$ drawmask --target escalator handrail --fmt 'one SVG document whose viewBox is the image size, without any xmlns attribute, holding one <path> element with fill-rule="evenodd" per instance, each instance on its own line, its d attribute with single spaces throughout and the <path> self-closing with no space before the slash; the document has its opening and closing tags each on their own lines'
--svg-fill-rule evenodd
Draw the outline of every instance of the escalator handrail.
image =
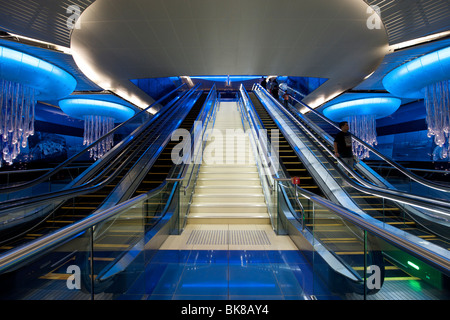
<svg viewBox="0 0 450 320">
<path fill-rule="evenodd" d="M 427 197 L 423 197 L 416 195 L 396 190 L 381 188 L 371 184 L 367 186 L 367 182 L 355 175 L 355 177 L 361 184 L 366 185 L 365 187 L 356 183 L 345 174 L 341 176 L 353 187 L 362 192 L 387 198 L 416 206 L 419 206 L 428 210 L 437 211 L 445 215 L 449 215 L 450 203 L 446 201 Z M 350 172 L 352 171 L 349 166 L 338 158 L 327 148 L 323 145 L 320 141 L 316 140 L 329 154 Z M 316 137 L 296 119 L 292 119 L 293 116 L 289 112 L 285 113 L 292 118 L 290 119 L 298 126 L 307 132 L 314 138 Z M 272 96 L 264 92 L 272 101 L 276 102 L 278 107 L 284 109 Z M 341 171 L 340 168 L 331 163 L 330 163 L 336 170 Z M 430 205 L 434 207 L 431 210 L 428 206 Z M 436 206 L 442 208 L 442 210 L 437 209 Z"/>
<path fill-rule="evenodd" d="M 415 174 L 409 170 L 388 157 L 378 151 L 374 148 L 358 137 L 352 134 L 352 138 L 375 154 L 382 159 L 394 167 L 408 177 L 413 180 L 428 187 L 441 191 L 446 192 L 450 192 L 450 187 L 437 183 L 431 181 L 423 178 Z M 308 109 L 325 121 L 340 131 L 340 128 L 332 121 L 309 106 L 303 102 L 291 96 L 292 99 Z M 262 89 L 262 87 L 258 84 L 256 84 L 257 87 Z"/>
<path fill-rule="evenodd" d="M 266 130 L 259 115 L 255 110 L 255 108 L 251 100 L 245 87 L 241 84 L 240 88 L 240 92 L 242 97 L 243 103 L 246 110 L 244 114 L 250 126 L 251 131 L 254 138 L 260 141 L 259 130 L 256 128 Z M 275 181 L 272 183 L 269 178 L 270 175 L 273 179 L 278 179 L 281 177 L 278 177 L 279 173 L 283 173 L 283 178 L 289 176 L 285 174 L 286 169 L 276 173 L 272 165 L 269 166 L 270 174 L 271 175 L 266 174 L 264 175 L 267 183 L 270 187 L 273 193 Z M 267 148 L 264 144 L 256 143 L 256 147 L 257 149 L 261 148 L 267 164 L 272 163 L 271 159 L 267 159 L 268 152 Z M 276 163 L 281 164 L 276 154 L 275 155 L 271 153 L 271 158 L 274 157 L 276 158 Z M 266 136 L 267 141 L 264 141 L 268 144 L 270 144 Z M 255 115 L 258 121 L 254 120 Z"/>
<path fill-rule="evenodd" d="M 211 119 L 211 118 L 215 119 L 215 114 L 217 97 L 216 85 L 214 84 L 206 100 L 205 101 L 205 106 L 211 96 L 214 103 L 211 109 L 211 112 L 206 113 L 210 115 L 209 116 L 206 122 L 205 130 L 204 131 L 200 139 L 202 140 L 204 139 L 204 135 Z M 190 185 L 192 178 L 194 170 L 192 170 L 189 176 L 187 184 L 183 187 L 184 189 L 184 193 L 186 193 L 186 191 Z M 187 170 L 189 166 L 185 165 L 185 167 L 181 176 L 183 180 L 187 172 Z M 194 156 L 196 160 L 193 161 L 197 161 L 198 157 L 203 154 L 203 150 L 199 150 L 197 155 Z M 197 169 L 197 176 L 201 166 L 201 163 L 200 163 Z M 213 92 L 215 92 L 216 96 L 213 96 Z M 193 147 L 192 145 L 191 148 Z M 204 145 L 203 148 L 205 147 Z"/>
<path fill-rule="evenodd" d="M 52 233 L 45 235 L 23 245 L 8 251 L 4 254 L 0 255 L 0 273 L 7 270 L 24 261 L 49 250 L 82 232 L 98 224 L 111 218 L 129 208 L 155 195 L 163 189 L 167 182 L 165 180 L 161 185 L 145 194 L 139 195 L 98 213 L 94 215 L 91 215 L 79 221 L 64 227 Z"/>
<path fill-rule="evenodd" d="M 119 174 L 120 170 L 116 170 L 116 173 L 114 175 L 110 175 L 107 179 L 99 183 L 98 182 L 101 177 L 97 177 L 85 183 L 75 187 L 69 189 L 65 189 L 41 195 L 33 196 L 6 201 L 2 202 L 1 212 L 8 212 L 17 208 L 23 209 L 25 207 L 40 205 L 42 205 L 48 202 L 63 200 L 84 194 L 97 191 L 98 190 L 113 180 L 115 176 Z M 183 99 L 191 94 L 188 93 L 180 99 L 177 103 L 184 103 Z M 168 115 L 166 114 L 159 120 L 164 121 L 170 120 L 165 118 L 164 117 Z M 125 167 L 126 163 L 125 161 L 119 168 Z M 133 152 L 137 153 L 138 149 Z M 194 91 L 188 91 L 192 93 Z M 8 206 L 4 206 L 5 203 Z"/>
<path fill-rule="evenodd" d="M 41 237 L 19 247 L 15 248 L 0 256 L 0 273 L 20 263 L 28 258 L 31 258 L 62 243 L 71 237 L 85 231 L 93 226 L 109 219 L 144 200 L 152 197 L 162 190 L 169 181 L 167 178 L 160 186 L 142 195 L 134 197 L 112 207 L 96 213 L 85 218 L 79 221 L 62 228 L 55 232 Z M 198 85 L 190 91 L 192 92 L 201 85 Z"/>
<path fill-rule="evenodd" d="M 29 259 L 49 251 L 73 237 L 100 223 L 109 219 L 148 198 L 152 197 L 162 190 L 167 183 L 167 179 L 161 185 L 145 194 L 132 198 L 112 207 L 85 218 L 77 222 L 48 235 L 36 239 L 24 245 L 11 250 L 0 256 L 0 273 L 4 272 Z M 406 237 L 380 222 L 367 221 L 348 209 L 333 203 L 297 186 L 298 192 L 303 196 L 318 204 L 323 206 L 339 216 L 347 220 L 361 228 L 414 255 L 419 257 L 445 273 L 450 274 L 450 260 L 446 254 L 443 248 L 441 253 L 430 250 L 425 246 L 413 242 L 407 237 Z"/>
<path fill-rule="evenodd" d="M 417 243 L 413 241 L 411 237 L 405 236 L 403 231 L 379 221 L 374 218 L 370 218 L 362 217 L 356 213 L 315 194 L 298 186 L 296 186 L 298 193 L 319 205 L 325 207 L 334 213 L 362 229 L 367 231 L 376 236 L 407 251 L 411 254 L 422 259 L 426 259 L 427 262 L 449 275 L 450 275 L 450 252 L 444 248 L 433 246 L 434 251 L 426 244 L 420 244 L 424 240 L 419 238 Z"/>
<path fill-rule="evenodd" d="M 180 174 L 176 177 L 170 177 L 165 180 L 167 180 L 171 182 L 180 181 L 184 180 L 185 177 L 189 166 L 184 163 Z M 211 99 L 213 93 L 216 89 L 216 85 L 214 84 L 205 100 L 204 104 L 202 108 L 207 105 L 208 101 L 208 99 Z M 205 114 L 205 109 L 203 109 L 197 117 L 197 119 L 202 118 L 207 116 L 209 112 Z M 195 140 L 191 140 L 191 143 L 190 148 L 192 149 L 195 143 Z M 183 188 L 187 189 L 188 185 L 189 185 L 192 174 L 192 171 L 189 178 L 189 183 Z M 191 133 L 195 128 L 195 121 L 191 129 Z M 207 121 L 207 123 L 209 122 L 210 118 L 210 116 Z M 199 139 L 203 140 L 203 136 Z M 193 156 L 196 157 L 197 155 Z"/>
<path fill-rule="evenodd" d="M 448 274 L 450 274 L 450 253 L 442 247 L 433 246 L 433 251 L 428 245 L 422 245 L 422 239 L 418 238 L 413 239 L 395 227 L 388 225 L 374 218 L 366 216 L 362 216 L 340 205 L 336 204 L 331 201 L 302 188 L 295 186 L 298 193 L 316 204 L 321 205 L 325 207 L 339 216 L 365 230 L 399 247 L 413 255 L 421 258 Z M 287 178 L 280 178 L 272 174 L 272 178 L 277 181 L 285 181 L 289 183 Z"/>
<path fill-rule="evenodd" d="M 330 208 L 330 203 L 340 210 L 346 213 L 346 216 L 342 217 L 353 222 L 354 224 L 364 228 L 364 231 L 368 229 L 367 225 L 370 226 L 372 232 L 373 228 L 371 224 L 366 222 L 363 225 L 359 220 L 365 220 L 358 215 L 341 206 L 337 205 L 326 199 L 323 199 L 315 194 L 300 187 L 296 186 L 296 192 L 298 192 L 304 197 L 308 198 L 314 203 L 322 205 L 328 208 L 332 211 L 335 211 L 334 208 Z M 281 180 L 282 181 L 289 183 L 290 179 L 286 178 L 280 178 L 273 174 L 272 177 L 276 182 L 275 183 L 281 184 Z M 303 214 L 301 218 L 302 219 L 301 224 L 302 228 L 301 232 L 304 232 L 303 227 L 304 227 Z M 355 276 L 358 275 L 350 267 L 349 271 Z M 382 237 L 388 241 L 391 241 L 391 239 L 386 237 L 386 234 Z M 444 258 L 444 264 L 446 263 L 448 270 L 448 258 L 445 262 Z M 414 255 L 418 250 L 412 249 Z M 267 162 L 267 154 L 261 155 L 266 158 Z M 374 223 L 380 223 L 372 218 Z M 337 216 L 343 216 L 336 212 Z M 439 260 L 434 257 L 433 256 L 434 261 Z M 387 235 L 392 236 L 388 231 Z M 386 230 L 382 228 L 383 233 Z M 446 270 L 447 274 L 450 271 Z M 296 219 L 300 219 L 297 216 Z M 405 248 L 405 245 L 401 246 Z M 300 205 L 301 209 L 303 207 Z M 298 199 L 295 200 L 299 201 Z M 343 265 L 347 266 L 346 264 Z M 354 220 L 357 219 L 357 221 Z"/>
<path fill-rule="evenodd" d="M 70 158 L 66 160 L 54 168 L 52 170 L 33 180 L 25 183 L 20 184 L 3 188 L 0 188 L 0 193 L 9 193 L 29 188 L 38 184 L 44 181 L 53 175 L 57 173 L 65 167 L 74 161 L 89 150 L 127 124 L 134 120 L 140 115 L 145 112 L 152 107 L 168 98 L 171 95 L 182 88 L 186 84 L 183 84 L 178 87 L 167 94 L 136 114 L 131 118 L 123 122 L 107 133 L 76 154 Z M 150 123 L 154 121 L 160 116 L 161 112 L 159 112 L 150 119 Z"/>
<path fill-rule="evenodd" d="M 11 250 L 0 256 L 0 273 L 5 271 L 40 254 L 47 252 L 53 248 L 82 232 L 121 213 L 125 210 L 155 195 L 162 190 L 167 183 L 167 179 L 161 185 L 145 194 L 127 200 L 115 206 L 97 213 L 65 227 L 55 232 L 32 241 L 24 245 Z M 334 213 L 356 225 L 362 229 L 367 231 L 402 249 L 407 251 L 411 254 L 419 257 L 445 273 L 450 275 L 450 260 L 448 257 L 448 251 L 441 248 L 442 252 L 436 252 L 431 250 L 425 246 L 413 242 L 408 238 L 397 232 L 395 228 L 380 222 L 369 221 L 363 218 L 343 207 L 335 204 L 306 190 L 296 186 L 298 193 L 309 199 L 315 203 L 325 207 Z"/>
</svg>

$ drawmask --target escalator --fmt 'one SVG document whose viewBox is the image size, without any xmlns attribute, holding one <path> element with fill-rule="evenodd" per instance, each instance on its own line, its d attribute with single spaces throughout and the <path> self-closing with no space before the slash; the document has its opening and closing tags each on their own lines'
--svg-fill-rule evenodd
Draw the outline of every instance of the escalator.
<svg viewBox="0 0 450 320">
<path fill-rule="evenodd" d="M 412 217 L 405 209 L 393 201 L 386 199 L 381 199 L 377 196 L 368 194 L 351 187 L 343 183 L 345 191 L 364 212 L 372 217 L 385 223 L 396 227 L 409 233 L 446 249 L 450 248 L 450 241 L 432 231 Z M 320 154 L 322 161 L 332 162 L 337 166 L 337 161 L 329 154 L 333 152 L 333 147 L 328 140 L 318 133 L 298 113 L 290 112 L 293 116 L 327 147 L 328 151 L 321 145 L 314 141 L 313 135 L 306 131 L 302 131 L 309 138 L 311 147 L 315 153 Z M 355 172 L 362 179 L 371 184 L 370 180 L 365 176 L 365 172 L 361 170 L 359 164 L 355 168 Z M 354 176 L 347 176 L 354 181 L 356 181 Z"/>
<path fill-rule="evenodd" d="M 300 187 L 310 191 L 320 196 L 325 196 L 321 190 L 298 157 L 282 133 L 280 131 L 279 138 L 279 153 L 280 163 L 286 170 L 290 177 L 296 176 L 300 177 Z M 278 127 L 260 101 L 253 92 L 249 92 L 248 95 L 255 109 L 259 116 L 264 127 L 267 131 L 269 137 L 269 141 L 272 141 L 272 129 L 278 129 Z"/>
<path fill-rule="evenodd" d="M 11 292 L 4 295 L 0 294 L 0 298 L 19 299 L 86 299 L 86 300 L 147 298 L 152 292 L 155 280 L 164 274 L 180 284 L 179 271 L 174 272 L 172 263 L 185 265 L 187 257 L 176 252 L 171 256 L 169 265 L 162 264 L 157 253 L 163 240 L 171 229 L 163 229 L 179 215 L 176 211 L 169 212 L 173 218 L 167 218 L 166 207 L 177 207 L 181 205 L 181 192 L 179 198 L 175 196 L 168 199 L 167 181 L 150 192 L 136 196 L 124 203 L 102 213 L 103 218 L 92 220 L 91 224 L 78 226 L 71 234 L 62 234 L 52 248 L 35 251 L 31 256 L 40 255 L 44 256 L 40 265 L 25 259 L 24 268 L 25 272 L 16 274 L 10 283 Z M 352 266 L 356 273 L 364 273 L 365 268 L 361 261 L 361 254 L 357 251 L 365 251 L 366 247 L 350 238 L 349 225 L 343 219 L 346 213 L 351 216 L 352 212 L 347 211 L 343 216 L 339 215 L 335 218 L 328 217 L 329 221 L 335 222 L 334 230 L 321 231 L 317 229 L 316 235 L 322 236 L 322 242 L 337 252 L 341 260 L 353 258 Z M 315 291 L 314 287 L 320 287 L 315 276 L 322 277 L 323 269 L 316 254 L 315 262 L 312 266 L 313 270 L 305 269 L 306 265 L 289 265 L 295 273 L 312 281 L 312 290 L 309 294 L 321 294 L 321 287 Z M 83 275 L 84 290 L 73 290 L 67 287 L 68 266 L 79 266 Z M 367 264 L 382 264 L 376 259 L 381 256 L 372 252 L 379 250 L 376 239 L 368 237 Z M 332 282 L 339 296 L 341 292 L 360 292 L 362 285 L 357 282 L 352 291 L 336 277 L 332 277 L 327 284 Z M 0 262 L 0 268 L 2 272 L 10 270 L 23 263 L 15 259 L 9 262 L 2 258 Z M 51 264 L 51 271 L 43 275 L 38 274 L 41 267 L 49 265 L 46 257 L 58 253 L 57 263 Z M 149 226 L 145 217 L 156 212 L 163 218 L 156 226 Z M 395 271 L 393 265 L 388 265 L 385 270 L 390 273 L 397 272 L 396 277 L 409 276 L 400 270 Z M 344 241 L 347 241 L 353 252 L 344 257 L 340 251 L 345 250 Z M 330 212 L 346 211 L 344 207 L 337 208 L 328 200 Z M 380 234 L 374 229 L 361 227 L 365 230 L 372 230 L 379 240 Z M 160 206 L 160 210 L 149 210 L 148 205 Z M 302 249 L 305 257 L 313 252 Z M 170 190 L 174 188 L 179 182 L 171 182 Z M 244 260 L 243 268 L 252 267 Z M 317 204 L 315 211 L 323 202 L 313 200 Z M 320 209 L 318 221 L 321 213 L 325 214 L 325 210 Z M 349 298 L 362 299 L 361 295 Z M 23 281 L 27 275 L 31 281 Z M 336 241 L 333 237 L 343 237 Z M 207 259 L 209 265 L 214 262 Z M 411 290 L 420 290 L 419 286 Z M 154 230 L 162 227 L 160 232 Z M 171 171 L 168 176 L 174 177 Z M 301 270 L 309 270 L 306 274 Z M 208 282 L 207 285 L 216 285 Z M 349 296 L 340 296 L 345 299 Z"/>
<path fill-rule="evenodd" d="M 37 260 L 33 267 L 18 270 L 17 274 L 26 279 L 38 273 L 42 274 L 37 281 L 43 281 L 59 270 L 63 270 L 67 264 L 75 264 L 83 268 L 82 277 L 83 288 L 87 290 L 93 285 L 92 281 L 91 272 L 85 273 L 84 270 L 91 270 L 95 277 L 95 291 L 105 291 L 116 277 L 109 277 L 108 272 L 111 266 L 118 262 L 121 264 L 120 259 L 133 253 L 141 244 L 138 237 L 152 228 L 161 219 L 161 202 L 154 203 L 150 199 L 145 205 L 148 214 L 143 217 L 141 212 L 131 209 L 119 219 L 115 219 L 99 224 L 93 233 L 84 232 L 80 236 L 79 245 L 81 249 L 74 251 L 58 252 L 41 261 Z M 92 194 L 78 198 L 82 199 L 76 208 L 70 207 L 65 203 L 60 210 L 69 210 L 73 212 L 64 212 L 56 217 L 63 221 L 69 217 L 75 222 L 85 217 L 74 210 L 82 211 L 81 206 L 85 204 L 85 209 L 88 215 L 94 210 L 100 207 L 102 202 L 124 177 L 151 143 L 157 143 L 169 140 L 166 146 L 160 145 L 155 154 L 157 159 L 153 165 L 132 195 L 138 196 L 151 190 L 161 188 L 161 182 L 153 177 L 162 175 L 164 181 L 172 167 L 171 152 L 176 142 L 170 142 L 171 128 L 190 130 L 198 116 L 207 97 L 207 93 L 198 92 L 193 95 L 193 100 L 182 107 L 187 110 L 182 112 L 185 116 L 180 117 L 180 112 L 174 113 L 164 121 L 146 131 L 141 139 L 127 150 L 127 156 L 131 153 L 132 157 L 127 157 L 127 163 L 121 161 L 109 171 L 104 173 L 105 180 L 111 177 L 115 179 L 103 188 Z M 12 249 L 18 245 L 34 239 L 31 235 L 41 236 L 46 233 L 38 234 L 35 230 L 28 232 L 24 237 L 4 246 L 6 250 Z M 7 283 L 16 272 L 1 277 L 2 283 Z M 96 251 L 94 257 L 89 251 L 92 239 L 96 240 L 92 248 Z M 167 188 L 162 193 L 164 198 L 171 191 Z M 51 220 L 45 221 L 45 225 L 55 223 Z M 117 170 L 117 166 L 122 166 L 124 170 Z M 47 265 L 53 265 L 49 270 Z"/>
<path fill-rule="evenodd" d="M 351 230 L 344 220 L 334 217 L 330 217 L 326 212 L 322 213 L 304 203 L 303 210 L 299 207 L 293 207 L 294 215 L 300 219 L 304 219 L 305 226 L 313 232 L 315 238 L 326 246 L 329 251 L 334 253 L 338 259 L 344 264 L 351 266 L 353 270 L 355 277 L 364 277 L 364 266 L 367 261 L 367 257 L 361 247 L 363 236 Z M 321 189 L 300 159 L 283 136 L 280 136 L 280 149 L 279 154 L 280 162 L 285 167 L 286 171 L 290 177 L 300 177 L 300 188 L 309 191 L 318 196 L 325 197 L 325 193 Z M 251 92 L 248 95 L 264 126 L 270 135 L 270 130 L 279 128 L 255 93 Z M 404 273 L 383 259 L 378 243 L 373 239 L 369 239 L 370 244 L 369 249 L 373 253 L 369 255 L 372 262 L 380 267 L 383 274 L 382 278 L 391 277 L 390 273 L 385 275 L 385 264 L 390 264 L 386 270 Z M 313 153 L 317 155 L 320 162 L 328 161 L 325 155 L 318 153 L 318 146 L 311 141 L 307 141 L 306 145 Z M 363 294 L 359 282 L 347 281 L 347 284 L 351 287 L 348 290 Z M 290 203 L 295 203 L 295 195 L 286 193 L 286 197 Z M 379 290 L 370 290 L 368 294 L 375 294 Z M 336 172 L 331 174 L 336 178 Z M 402 275 L 407 278 L 407 274 Z M 370 209 L 374 208 L 367 206 Z"/>
<path fill-rule="evenodd" d="M 177 103 L 170 107 L 173 111 L 168 110 L 169 117 L 161 119 L 158 123 L 148 128 L 128 145 L 121 153 L 121 154 L 103 167 L 97 177 L 91 180 L 90 184 L 95 183 L 93 187 L 88 187 L 94 191 L 79 195 L 61 203 L 56 211 L 54 210 L 37 224 L 35 222 L 21 225 L 17 227 L 2 233 L 3 240 L 0 244 L 0 254 L 44 235 L 69 225 L 86 217 L 98 209 L 124 177 L 134 164 L 151 145 L 158 141 L 157 138 L 167 127 L 166 122 L 171 121 L 170 114 L 176 112 Z"/>
<path fill-rule="evenodd" d="M 314 134 L 312 135 L 298 125 L 299 135 L 303 136 L 302 140 L 314 154 L 316 158 L 326 168 L 331 166 L 335 168 L 333 175 L 336 180 L 340 182 L 341 187 L 363 213 L 369 216 L 406 231 L 432 243 L 448 250 L 449 246 L 448 242 L 423 228 L 412 219 L 406 215 L 405 209 L 393 201 L 385 199 L 379 196 L 372 195 L 358 190 L 345 183 L 342 175 L 344 173 L 337 164 L 336 160 L 313 138 L 317 138 L 332 151 L 332 146 L 319 134 L 302 122 Z M 305 207 L 306 226 L 314 231 L 314 237 L 323 243 L 343 261 L 352 266 L 354 270 L 364 270 L 363 266 L 364 258 L 360 250 L 352 250 L 352 245 L 356 248 L 360 245 L 362 237 L 348 229 L 344 220 L 331 218 L 324 212 L 323 217 L 317 210 L 313 220 L 309 219 L 308 212 L 311 208 Z M 413 268 L 406 268 L 399 261 L 399 257 L 395 255 L 387 255 L 383 251 L 383 259 L 386 266 L 386 279 L 397 278 L 406 280 L 414 278 L 417 274 Z M 374 243 L 375 252 L 381 253 L 380 246 Z M 362 174 L 360 179 L 367 179 Z M 281 106 L 276 107 L 281 111 Z M 292 195 L 290 201 L 294 201 Z M 272 106 L 276 105 L 272 101 Z"/>
<path fill-rule="evenodd" d="M 95 243 L 94 248 L 95 252 L 94 263 L 90 265 L 90 256 L 84 252 L 75 255 L 75 261 L 86 266 L 85 270 L 92 269 L 95 280 L 91 282 L 91 272 L 82 275 L 83 290 L 90 291 L 93 286 L 93 292 L 121 292 L 122 288 L 112 284 L 116 281 L 115 276 L 124 276 L 115 270 L 115 265 L 125 265 L 120 261 L 125 260 L 136 251 L 142 250 L 142 243 L 138 240 L 156 225 L 162 217 L 163 207 L 167 200 L 161 201 L 160 197 L 154 200 L 146 200 L 146 216 L 142 215 L 141 209 L 130 210 L 118 220 L 101 224 L 96 230 L 93 236 Z M 172 152 L 178 141 L 169 141 L 160 153 L 149 171 L 134 192 L 133 197 L 137 197 L 152 190 L 161 189 L 161 197 L 168 200 L 172 190 L 163 183 L 168 176 L 174 166 L 171 156 Z M 197 100 L 177 129 L 191 130 L 204 104 L 208 94 L 203 92 Z M 89 236 L 85 246 L 89 248 Z"/>
<path fill-rule="evenodd" d="M 406 162 L 402 163 L 395 161 L 384 155 L 380 156 L 375 148 L 369 148 L 370 152 L 370 157 L 364 160 L 364 164 L 387 181 L 390 185 L 400 190 L 418 195 L 439 199 L 450 200 L 450 186 L 448 182 L 447 171 L 443 171 L 435 170 L 438 163 L 412 162 Z M 299 116 L 297 110 L 289 106 L 289 112 L 297 117 L 305 119 L 312 123 L 322 131 L 321 136 L 325 134 L 333 138 L 339 131 L 336 124 L 333 125 L 332 121 L 326 118 L 315 110 Z M 408 169 L 408 166 L 413 166 L 413 169 Z"/>
<path fill-rule="evenodd" d="M 171 158 L 173 147 L 180 143 L 177 141 L 170 141 L 161 153 L 161 154 L 156 161 L 153 166 L 136 190 L 133 196 L 137 196 L 147 192 L 156 188 L 162 184 L 167 177 L 170 170 L 173 166 L 173 162 Z M 189 113 L 180 125 L 178 129 L 184 129 L 190 132 L 194 124 L 200 111 L 204 104 L 208 94 L 207 93 L 203 93 L 198 100 Z"/>
</svg>

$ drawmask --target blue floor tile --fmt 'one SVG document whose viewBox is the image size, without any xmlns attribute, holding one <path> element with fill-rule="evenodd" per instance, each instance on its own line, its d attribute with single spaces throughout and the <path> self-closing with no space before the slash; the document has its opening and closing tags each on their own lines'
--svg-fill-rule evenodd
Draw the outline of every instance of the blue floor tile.
<svg viewBox="0 0 450 320">
<path fill-rule="evenodd" d="M 302 254 L 297 251 L 231 250 L 161 250 L 153 255 L 144 272 L 133 284 L 121 299 L 130 299 L 137 296 L 143 299 L 172 300 L 192 300 L 255 299 L 259 300 L 268 299 L 272 300 L 289 299 L 303 300 L 314 294 L 324 297 L 331 295 L 321 281 L 318 281 L 309 265 Z"/>
<path fill-rule="evenodd" d="M 232 250 L 234 251 L 229 251 L 229 261 L 230 265 L 245 265 L 257 263 L 270 263 L 270 261 L 266 251 L 260 250 Z"/>
<path fill-rule="evenodd" d="M 182 264 L 186 263 L 187 260 L 190 254 L 190 251 L 184 250 L 161 250 L 156 253 L 155 253 L 150 261 L 152 263 L 177 263 Z"/>
<path fill-rule="evenodd" d="M 270 251 L 266 251 L 268 257 L 270 262 L 273 263 L 294 263 L 299 264 L 304 263 L 308 263 L 308 262 L 304 256 L 298 251 L 291 250 L 285 251 L 277 250 L 279 251 L 272 250 Z"/>
<path fill-rule="evenodd" d="M 229 267 L 229 295 L 258 295 L 263 296 L 272 295 L 281 295 L 281 291 L 277 283 L 272 267 L 268 264 L 252 264 L 247 266 L 231 265 Z"/>
<path fill-rule="evenodd" d="M 192 266 L 187 265 L 184 269 L 182 276 L 180 277 L 180 281 L 175 295 L 194 295 L 192 296 L 200 295 L 207 296 L 211 295 L 218 296 L 228 295 L 228 264 L 197 264 Z"/>
<path fill-rule="evenodd" d="M 152 294 L 174 294 L 176 290 L 182 274 L 184 269 L 184 265 L 172 263 L 168 264 L 164 272 L 157 283 L 152 292 Z"/>
<path fill-rule="evenodd" d="M 187 260 L 187 264 L 208 263 L 223 263 L 228 264 L 229 254 L 229 252 L 225 250 L 192 250 Z"/>
</svg>

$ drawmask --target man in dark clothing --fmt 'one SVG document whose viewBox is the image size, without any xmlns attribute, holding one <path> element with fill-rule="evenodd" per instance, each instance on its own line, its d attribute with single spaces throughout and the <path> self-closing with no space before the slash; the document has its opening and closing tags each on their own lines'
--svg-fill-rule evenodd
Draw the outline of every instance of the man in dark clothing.
<svg viewBox="0 0 450 320">
<path fill-rule="evenodd" d="M 262 80 L 260 84 L 265 90 L 267 87 L 267 82 L 265 77 L 262 77 Z"/>
<path fill-rule="evenodd" d="M 273 81 L 272 87 L 272 91 L 271 92 L 273 97 L 277 100 L 279 99 L 279 85 L 276 79 L 276 77 Z"/>
<path fill-rule="evenodd" d="M 339 126 L 341 130 L 336 136 L 334 142 L 334 151 L 336 156 L 341 158 L 345 162 L 352 168 L 353 168 L 354 163 L 352 147 L 352 137 L 350 132 L 348 132 L 349 128 L 348 122 L 344 121 L 339 123 Z"/>
</svg>

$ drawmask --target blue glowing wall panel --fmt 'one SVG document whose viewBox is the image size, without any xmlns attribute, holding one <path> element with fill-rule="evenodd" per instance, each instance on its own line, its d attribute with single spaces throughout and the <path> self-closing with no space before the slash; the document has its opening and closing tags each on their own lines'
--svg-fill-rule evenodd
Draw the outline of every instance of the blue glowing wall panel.
<svg viewBox="0 0 450 320">
<path fill-rule="evenodd" d="M 52 106 L 46 105 L 41 103 L 37 103 L 35 110 L 36 113 L 35 118 L 35 129 L 42 132 L 62 134 L 66 135 L 73 136 L 83 137 L 84 121 L 82 120 L 71 117 L 66 114 L 59 108 Z"/>
<path fill-rule="evenodd" d="M 382 129 L 386 127 L 402 127 L 399 132 L 408 132 L 422 130 L 426 130 L 426 112 L 423 100 L 418 101 L 402 105 L 396 112 L 389 116 L 381 119 L 377 119 L 377 131 L 378 135 L 383 135 Z M 390 134 L 394 132 L 392 132 L 385 134 Z M 404 125 L 409 124 L 411 125 Z"/>
<path fill-rule="evenodd" d="M 286 82 L 287 85 L 291 88 L 299 92 L 299 94 L 303 96 L 302 98 L 306 96 L 315 90 L 328 80 L 328 79 L 321 78 L 307 77 L 287 77 Z"/>
<path fill-rule="evenodd" d="M 169 77 L 165 78 L 159 78 L 137 79 L 129 80 L 155 100 L 157 100 L 178 87 L 178 86 L 182 84 L 178 77 Z"/>
<path fill-rule="evenodd" d="M 439 161 L 432 155 L 436 150 L 436 146 L 433 139 L 427 137 L 426 112 L 423 100 L 419 100 L 414 102 L 403 105 L 394 113 L 390 116 L 383 118 L 377 120 L 377 136 L 378 144 L 376 147 L 379 151 L 397 161 L 418 161 L 422 162 Z"/>
<path fill-rule="evenodd" d="M 392 158 L 396 161 L 432 161 L 433 159 L 432 154 L 436 146 L 434 144 L 432 140 L 427 137 L 427 130 L 424 131 L 408 132 L 382 136 L 378 138 L 378 142 L 377 149 L 384 154 Z"/>
</svg>

